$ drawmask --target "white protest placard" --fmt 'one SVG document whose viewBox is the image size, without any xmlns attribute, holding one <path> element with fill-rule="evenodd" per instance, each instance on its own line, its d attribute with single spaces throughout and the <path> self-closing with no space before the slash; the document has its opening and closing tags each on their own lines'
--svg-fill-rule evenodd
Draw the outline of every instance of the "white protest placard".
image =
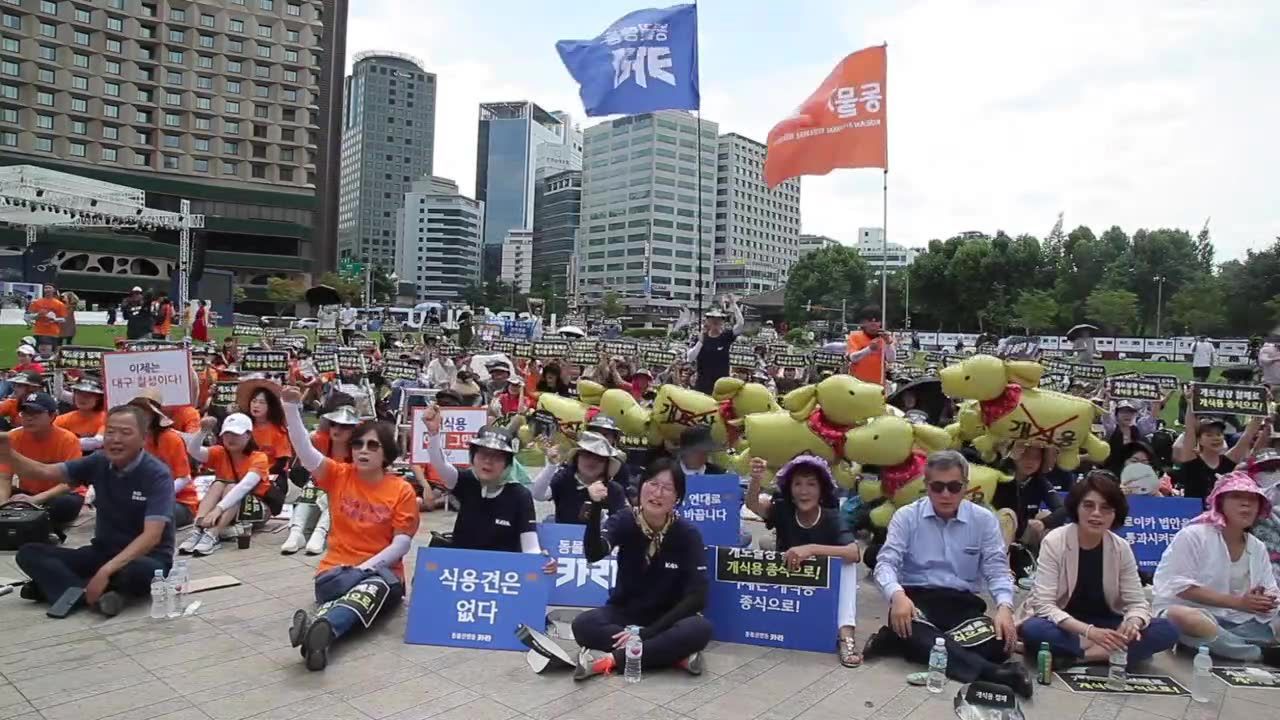
<svg viewBox="0 0 1280 720">
<path fill-rule="evenodd" d="M 103 355 L 103 382 L 106 393 L 106 405 L 110 407 L 125 404 L 146 390 L 153 389 L 159 391 L 163 406 L 191 405 L 192 380 L 189 368 L 189 351 L 184 349 L 135 352 L 110 352 Z"/>
<path fill-rule="evenodd" d="M 469 467 L 469 443 L 488 421 L 488 411 L 484 408 L 440 408 L 442 418 L 440 436 L 445 458 L 449 463 L 461 468 Z M 411 462 L 417 464 L 429 464 L 426 428 L 421 415 L 427 408 L 414 408 L 411 427 Z"/>
</svg>

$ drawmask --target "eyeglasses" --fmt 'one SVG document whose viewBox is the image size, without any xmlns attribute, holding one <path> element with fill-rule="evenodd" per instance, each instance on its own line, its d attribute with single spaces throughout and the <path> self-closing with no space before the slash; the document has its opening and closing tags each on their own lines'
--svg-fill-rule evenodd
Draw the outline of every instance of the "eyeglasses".
<svg viewBox="0 0 1280 720">
<path fill-rule="evenodd" d="M 362 450 L 366 449 L 372 451 L 383 449 L 380 441 L 376 439 L 358 439 L 352 441 L 351 445 L 353 450 Z"/>
<path fill-rule="evenodd" d="M 650 488 L 655 492 L 669 494 L 675 494 L 676 490 L 674 486 L 675 485 L 658 483 L 646 483 L 645 486 Z"/>
<path fill-rule="evenodd" d="M 965 483 L 959 481 L 945 482 L 935 481 L 928 484 L 930 492 L 937 494 L 943 494 L 944 492 L 950 494 L 960 494 L 964 489 Z"/>
</svg>

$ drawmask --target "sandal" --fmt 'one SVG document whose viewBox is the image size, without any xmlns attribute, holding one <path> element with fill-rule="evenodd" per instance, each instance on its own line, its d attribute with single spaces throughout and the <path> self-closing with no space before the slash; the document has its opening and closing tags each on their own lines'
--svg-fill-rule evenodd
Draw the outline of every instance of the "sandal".
<svg viewBox="0 0 1280 720">
<path fill-rule="evenodd" d="M 856 668 L 861 666 L 863 662 L 863 654 L 859 651 L 856 639 L 856 635 L 852 634 L 846 636 L 842 635 L 837 638 L 837 652 L 840 662 L 844 667 L 851 668 Z"/>
</svg>

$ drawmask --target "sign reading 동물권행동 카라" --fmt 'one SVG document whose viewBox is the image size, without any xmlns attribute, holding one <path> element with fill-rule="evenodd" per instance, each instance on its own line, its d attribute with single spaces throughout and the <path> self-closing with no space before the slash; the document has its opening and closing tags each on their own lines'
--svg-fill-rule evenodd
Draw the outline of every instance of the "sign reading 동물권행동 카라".
<svg viewBox="0 0 1280 720">
<path fill-rule="evenodd" d="M 543 522 L 538 525 L 539 544 L 557 560 L 557 571 L 548 601 L 550 605 L 577 607 L 599 607 L 605 604 L 617 579 L 616 551 L 594 563 L 587 562 L 584 550 L 584 525 Z"/>
</svg>

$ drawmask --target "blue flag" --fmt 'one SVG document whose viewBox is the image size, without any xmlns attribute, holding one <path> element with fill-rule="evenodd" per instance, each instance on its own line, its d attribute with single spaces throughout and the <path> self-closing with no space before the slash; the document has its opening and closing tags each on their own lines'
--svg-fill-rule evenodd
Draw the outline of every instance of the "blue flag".
<svg viewBox="0 0 1280 720">
<path fill-rule="evenodd" d="M 632 12 L 615 22 L 596 38 L 589 40 L 564 40 L 557 42 L 556 48 L 567 69 L 580 86 L 580 93 L 587 116 L 643 113 L 666 109 L 698 110 L 700 103 L 697 60 L 697 17 L 695 5 L 687 4 L 661 9 L 646 9 Z"/>
</svg>

